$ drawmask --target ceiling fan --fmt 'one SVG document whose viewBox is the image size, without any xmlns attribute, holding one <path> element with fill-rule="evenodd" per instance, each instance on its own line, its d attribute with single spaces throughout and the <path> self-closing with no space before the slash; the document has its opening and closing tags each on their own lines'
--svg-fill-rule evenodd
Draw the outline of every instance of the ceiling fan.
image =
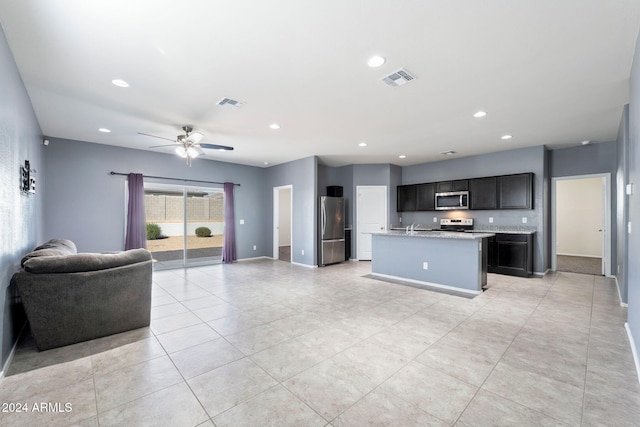
<svg viewBox="0 0 640 427">
<path fill-rule="evenodd" d="M 138 134 L 166 140 L 174 142 L 170 144 L 148 147 L 151 148 L 157 148 L 171 146 L 175 146 L 175 152 L 181 157 L 186 159 L 189 166 L 191 166 L 192 159 L 205 154 L 202 148 L 219 150 L 224 151 L 230 151 L 235 148 L 228 146 L 204 143 L 200 143 L 200 142 L 204 136 L 201 132 L 194 132 L 192 126 L 183 126 L 182 129 L 185 133 L 184 135 L 178 135 L 175 140 L 169 138 L 138 132 Z"/>
</svg>

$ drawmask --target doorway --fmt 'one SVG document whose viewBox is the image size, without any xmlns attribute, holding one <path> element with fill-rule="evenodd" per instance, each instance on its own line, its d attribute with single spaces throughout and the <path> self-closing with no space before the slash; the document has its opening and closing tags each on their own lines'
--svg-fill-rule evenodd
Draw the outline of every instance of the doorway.
<svg viewBox="0 0 640 427">
<path fill-rule="evenodd" d="M 292 262 L 292 199 L 293 185 L 284 186 L 274 187 L 273 200 L 273 258 L 287 262 Z"/>
<path fill-rule="evenodd" d="M 222 188 L 215 188 L 149 183 L 144 183 L 145 211 L 147 234 L 147 248 L 151 252 L 156 270 L 221 263 L 224 230 L 224 194 Z"/>
<path fill-rule="evenodd" d="M 552 209 L 553 213 L 552 232 L 552 270 L 586 274 L 610 276 L 611 242 L 610 220 L 611 216 L 610 187 L 610 174 L 587 175 L 558 178 L 552 179 Z"/>
<path fill-rule="evenodd" d="M 356 186 L 357 197 L 356 201 L 357 247 L 357 256 L 358 260 L 371 260 L 372 254 L 372 232 L 377 232 L 386 231 L 387 219 L 387 186 Z"/>
</svg>

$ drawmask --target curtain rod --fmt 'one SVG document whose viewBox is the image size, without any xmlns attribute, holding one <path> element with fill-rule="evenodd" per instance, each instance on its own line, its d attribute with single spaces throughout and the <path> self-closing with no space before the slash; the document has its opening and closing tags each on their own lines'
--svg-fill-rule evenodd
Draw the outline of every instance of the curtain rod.
<svg viewBox="0 0 640 427">
<path fill-rule="evenodd" d="M 143 175 L 144 178 L 148 178 L 161 179 L 179 181 L 190 182 L 194 182 L 214 184 L 219 184 L 223 185 L 225 183 L 223 182 L 205 181 L 201 180 L 197 180 L 177 178 L 157 176 Z M 126 173 L 121 173 L 112 171 L 111 170 L 110 175 L 116 175 L 127 176 L 130 174 Z M 235 186 L 240 186 L 240 184 L 236 183 L 232 184 Z"/>
</svg>

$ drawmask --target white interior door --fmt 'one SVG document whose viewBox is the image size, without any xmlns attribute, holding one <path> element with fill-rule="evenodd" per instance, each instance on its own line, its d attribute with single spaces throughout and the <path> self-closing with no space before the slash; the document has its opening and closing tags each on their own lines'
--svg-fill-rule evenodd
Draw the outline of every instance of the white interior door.
<svg viewBox="0 0 640 427">
<path fill-rule="evenodd" d="M 608 225 L 611 221 L 611 211 L 610 174 L 594 174 L 588 175 L 552 178 L 552 255 L 552 270 L 556 271 L 557 263 L 556 255 L 569 255 L 593 257 L 600 257 L 602 261 L 602 275 L 611 276 L 611 235 Z"/>
<path fill-rule="evenodd" d="M 357 220 L 357 254 L 358 260 L 371 260 L 372 254 L 372 237 L 370 233 L 375 232 L 387 231 L 387 186 L 357 186 L 356 190 L 357 192 L 356 212 Z"/>
<path fill-rule="evenodd" d="M 280 251 L 280 246 L 288 246 L 292 247 L 292 193 L 293 185 L 286 185 L 273 188 L 273 259 L 279 259 Z"/>
</svg>

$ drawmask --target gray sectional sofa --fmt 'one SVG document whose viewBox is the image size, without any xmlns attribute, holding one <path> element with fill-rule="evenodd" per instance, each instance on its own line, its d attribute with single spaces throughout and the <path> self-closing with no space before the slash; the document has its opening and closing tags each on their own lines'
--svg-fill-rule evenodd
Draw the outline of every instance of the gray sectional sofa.
<svg viewBox="0 0 640 427">
<path fill-rule="evenodd" d="M 22 258 L 22 269 L 13 275 L 12 282 L 17 286 L 38 350 L 45 350 L 148 326 L 150 322 L 152 267 L 151 253 L 144 249 L 136 249 L 122 252 L 104 253 L 78 253 L 74 242 L 62 239 L 53 239 L 30 252 Z"/>
</svg>

